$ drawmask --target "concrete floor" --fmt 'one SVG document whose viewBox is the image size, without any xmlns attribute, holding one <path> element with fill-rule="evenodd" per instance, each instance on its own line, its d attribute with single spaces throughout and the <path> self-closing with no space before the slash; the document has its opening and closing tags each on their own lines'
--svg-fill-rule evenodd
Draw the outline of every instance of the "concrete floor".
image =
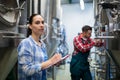
<svg viewBox="0 0 120 80">
<path fill-rule="evenodd" d="M 70 78 L 69 65 L 69 64 L 64 65 L 66 66 L 61 66 L 58 71 L 57 75 L 60 75 L 56 77 L 56 80 L 71 80 Z M 62 78 L 63 78 L 64 79 L 62 79 Z"/>
<path fill-rule="evenodd" d="M 70 75 L 69 68 L 69 64 L 65 64 L 67 65 L 63 65 L 57 68 L 56 76 L 56 80 L 71 80 Z M 52 78 L 48 78 L 47 80 L 52 80 Z"/>
</svg>

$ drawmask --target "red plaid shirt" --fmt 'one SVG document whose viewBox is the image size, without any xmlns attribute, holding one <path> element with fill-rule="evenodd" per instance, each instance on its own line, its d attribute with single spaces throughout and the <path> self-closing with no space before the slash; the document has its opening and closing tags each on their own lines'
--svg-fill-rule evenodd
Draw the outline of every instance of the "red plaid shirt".
<svg viewBox="0 0 120 80">
<path fill-rule="evenodd" d="M 95 44 L 95 42 L 90 38 L 87 39 L 83 38 L 82 34 L 79 35 L 74 38 L 74 43 L 73 41 L 74 45 L 74 50 L 73 54 L 76 54 L 80 51 L 84 53 L 90 50 Z"/>
</svg>

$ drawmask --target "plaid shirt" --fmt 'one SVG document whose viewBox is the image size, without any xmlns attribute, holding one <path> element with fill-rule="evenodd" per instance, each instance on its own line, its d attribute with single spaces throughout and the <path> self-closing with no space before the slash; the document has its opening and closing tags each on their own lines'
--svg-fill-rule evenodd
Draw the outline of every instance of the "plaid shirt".
<svg viewBox="0 0 120 80">
<path fill-rule="evenodd" d="M 80 50 L 83 54 L 84 53 L 88 51 L 90 51 L 90 50 L 95 44 L 95 42 L 90 38 L 87 39 L 83 38 L 82 34 L 79 35 L 74 38 L 74 43 L 73 41 L 74 46 L 74 50 L 73 54 L 77 54 Z"/>
<path fill-rule="evenodd" d="M 42 44 L 41 46 L 38 45 L 31 36 L 29 36 L 29 37 L 21 41 L 21 42 L 18 47 L 18 80 L 46 80 L 46 72 L 45 70 L 41 70 L 41 63 L 47 60 L 48 59 L 46 51 L 45 45 L 41 40 Z"/>
</svg>

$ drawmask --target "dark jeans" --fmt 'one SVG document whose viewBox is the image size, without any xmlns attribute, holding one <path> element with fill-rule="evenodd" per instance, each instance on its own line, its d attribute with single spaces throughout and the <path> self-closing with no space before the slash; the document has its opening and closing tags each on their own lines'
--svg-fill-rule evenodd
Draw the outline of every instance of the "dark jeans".
<svg viewBox="0 0 120 80">
<path fill-rule="evenodd" d="M 86 80 L 92 80 L 92 77 L 90 71 L 91 70 L 83 71 L 81 69 L 80 74 L 81 75 L 72 75 L 71 73 L 71 80 L 81 80 L 79 79 Z"/>
</svg>

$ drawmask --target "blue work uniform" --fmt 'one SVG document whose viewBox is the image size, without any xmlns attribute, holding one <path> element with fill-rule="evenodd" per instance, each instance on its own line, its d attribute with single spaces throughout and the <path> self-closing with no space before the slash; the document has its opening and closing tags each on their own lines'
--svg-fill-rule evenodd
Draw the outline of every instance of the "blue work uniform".
<svg viewBox="0 0 120 80">
<path fill-rule="evenodd" d="M 17 51 L 18 49 L 18 80 L 47 80 L 46 77 L 46 70 L 42 70 L 41 67 L 41 63 L 47 60 L 48 58 L 46 50 L 46 47 L 43 41 L 40 40 L 41 44 L 42 45 L 38 45 L 36 41 L 31 37 L 33 36 L 29 36 L 28 38 L 22 40 L 20 44 L 19 45 Z"/>
</svg>

